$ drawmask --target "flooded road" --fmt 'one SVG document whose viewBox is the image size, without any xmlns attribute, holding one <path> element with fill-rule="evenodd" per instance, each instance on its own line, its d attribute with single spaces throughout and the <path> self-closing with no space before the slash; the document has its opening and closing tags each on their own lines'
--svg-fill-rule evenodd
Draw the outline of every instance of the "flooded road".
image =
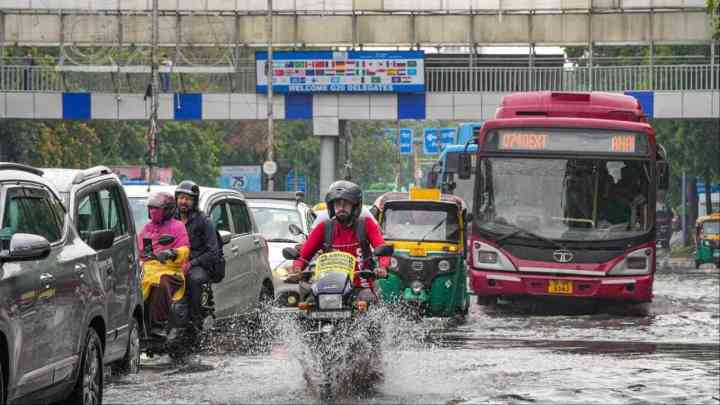
<svg viewBox="0 0 720 405">
<path fill-rule="evenodd" d="M 473 304 L 466 324 L 454 326 L 439 320 L 429 320 L 418 324 L 387 317 L 384 324 L 386 337 L 383 347 L 384 380 L 362 396 L 338 398 L 338 402 L 359 404 L 420 403 L 462 404 L 479 403 L 693 403 L 720 404 L 720 272 L 713 268 L 666 268 L 657 273 L 654 300 L 644 311 L 624 308 L 574 309 L 530 305 L 516 311 L 505 305 L 482 307 Z M 201 354 L 183 369 L 173 366 L 167 357 L 144 360 L 140 375 L 108 378 L 104 399 L 106 403 L 319 403 L 303 377 L 302 354 L 289 329 L 281 327 L 268 351 L 254 354 L 237 352 Z"/>
</svg>

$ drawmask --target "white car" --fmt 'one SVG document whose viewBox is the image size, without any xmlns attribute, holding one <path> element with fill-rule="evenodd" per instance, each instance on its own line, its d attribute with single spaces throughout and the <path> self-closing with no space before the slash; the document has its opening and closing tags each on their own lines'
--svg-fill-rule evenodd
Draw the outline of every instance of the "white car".
<svg viewBox="0 0 720 405">
<path fill-rule="evenodd" d="M 282 255 L 282 249 L 286 247 L 293 247 L 304 242 L 306 235 L 308 235 L 315 217 L 310 207 L 304 203 L 294 193 L 274 192 L 265 192 L 261 193 L 246 193 L 247 202 L 255 218 L 261 233 L 268 241 L 269 249 L 269 259 L 270 265 L 273 270 L 273 279 L 276 302 L 280 305 L 289 307 L 296 306 L 299 298 L 297 283 L 285 283 L 291 262 L 284 259 Z M 304 235 L 295 235 L 290 232 L 289 228 L 291 224 L 297 225 Z"/>
<path fill-rule="evenodd" d="M 268 258 L 268 244 L 263 236 L 259 233 L 252 214 L 248 208 L 243 194 L 234 190 L 200 187 L 199 208 L 211 218 L 224 240 L 229 237 L 229 242 L 222 247 L 226 263 L 226 275 L 220 283 L 213 284 L 215 308 L 216 315 L 221 318 L 237 315 L 252 315 L 263 302 L 274 299 L 274 288 Z M 126 185 L 125 190 L 130 202 L 136 227 L 139 231 L 148 222 L 147 199 L 151 191 L 164 191 L 173 194 L 176 186 L 152 186 L 149 193 L 147 185 Z"/>
</svg>

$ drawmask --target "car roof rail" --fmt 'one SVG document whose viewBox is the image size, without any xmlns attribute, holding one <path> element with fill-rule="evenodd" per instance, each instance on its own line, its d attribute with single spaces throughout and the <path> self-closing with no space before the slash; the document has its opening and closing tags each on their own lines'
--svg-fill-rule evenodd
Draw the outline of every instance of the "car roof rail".
<svg viewBox="0 0 720 405">
<path fill-rule="evenodd" d="M 40 169 L 27 165 L 19 163 L 11 162 L 0 162 L 0 170 L 15 170 L 22 171 L 34 174 L 40 176 L 42 176 L 44 172 Z"/>
<path fill-rule="evenodd" d="M 73 180 L 73 184 L 78 184 L 89 179 L 113 173 L 111 169 L 105 166 L 99 165 L 86 169 L 82 170 L 77 174 Z"/>
</svg>

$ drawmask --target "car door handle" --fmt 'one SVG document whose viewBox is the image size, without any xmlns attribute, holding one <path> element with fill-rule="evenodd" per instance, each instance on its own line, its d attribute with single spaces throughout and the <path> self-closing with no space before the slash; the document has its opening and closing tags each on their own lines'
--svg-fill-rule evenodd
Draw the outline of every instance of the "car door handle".
<svg viewBox="0 0 720 405">
<path fill-rule="evenodd" d="M 85 274 L 85 270 L 87 269 L 87 265 L 86 265 L 82 263 L 79 263 L 74 266 L 75 273 L 81 278 L 84 278 Z"/>
<path fill-rule="evenodd" d="M 48 273 L 42 273 L 40 276 L 40 280 L 42 288 L 46 289 L 50 289 L 54 283 L 55 279 L 53 275 Z"/>
<path fill-rule="evenodd" d="M 233 246 L 232 245 L 231 250 L 233 253 L 237 253 L 239 251 L 239 247 L 237 246 Z"/>
</svg>

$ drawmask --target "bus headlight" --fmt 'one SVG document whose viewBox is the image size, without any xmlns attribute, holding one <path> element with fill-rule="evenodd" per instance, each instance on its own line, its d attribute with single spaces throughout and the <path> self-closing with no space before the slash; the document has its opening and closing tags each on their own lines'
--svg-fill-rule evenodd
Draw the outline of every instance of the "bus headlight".
<svg viewBox="0 0 720 405">
<path fill-rule="evenodd" d="M 642 248 L 631 252 L 622 260 L 613 266 L 613 268 L 606 274 L 611 275 L 641 275 L 648 274 L 652 268 L 653 250 L 649 248 Z"/>
<path fill-rule="evenodd" d="M 497 248 L 489 244 L 476 240 L 472 242 L 472 266 L 477 269 L 482 270 L 517 271 L 516 267 L 508 257 L 501 251 Z"/>
<path fill-rule="evenodd" d="M 438 262 L 438 270 L 442 272 L 446 272 L 450 270 L 450 262 L 447 260 L 442 260 Z"/>
</svg>

